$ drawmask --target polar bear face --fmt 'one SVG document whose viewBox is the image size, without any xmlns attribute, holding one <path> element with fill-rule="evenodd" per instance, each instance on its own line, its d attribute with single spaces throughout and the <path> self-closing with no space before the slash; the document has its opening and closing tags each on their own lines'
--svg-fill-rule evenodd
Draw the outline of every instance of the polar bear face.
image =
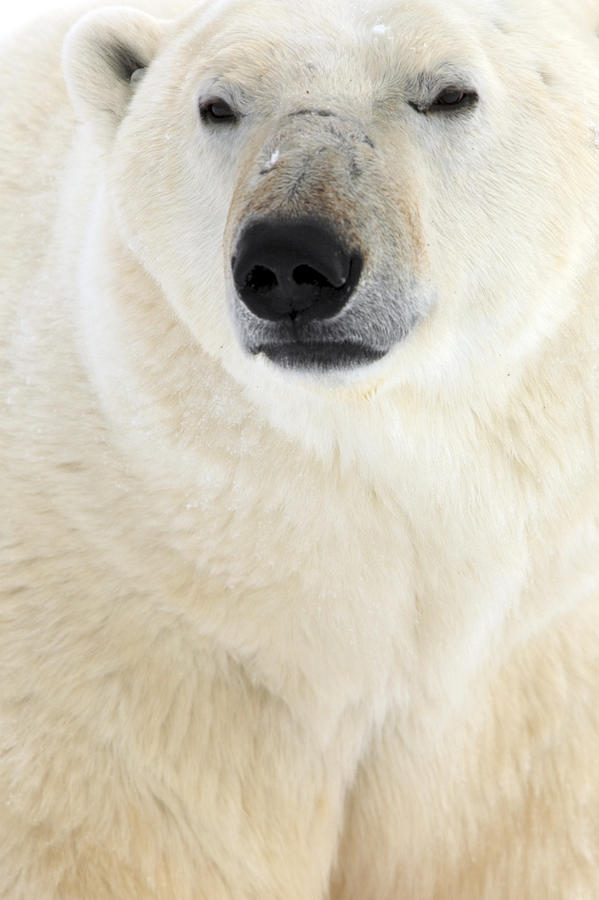
<svg viewBox="0 0 599 900">
<path fill-rule="evenodd" d="M 351 3 L 224 2 L 216 0 L 171 25 L 128 9 L 105 10 L 87 15 L 71 32 L 65 48 L 65 71 L 73 103 L 92 130 L 103 160 L 98 177 L 112 214 L 96 226 L 116 232 L 136 262 L 149 272 L 198 343 L 242 379 L 259 370 L 271 378 L 292 380 L 297 372 L 314 382 L 398 384 L 405 380 L 446 386 L 493 375 L 492 360 L 515 364 L 560 322 L 569 301 L 568 289 L 594 242 L 583 199 L 597 189 L 596 149 L 589 131 L 591 90 L 584 88 L 584 64 L 566 32 L 586 24 L 562 16 L 557 3 L 524 2 L 517 12 L 500 3 L 478 4 L 464 0 L 369 4 L 368 10 Z M 554 66 L 554 29 L 560 33 L 560 66 Z"/>
</svg>

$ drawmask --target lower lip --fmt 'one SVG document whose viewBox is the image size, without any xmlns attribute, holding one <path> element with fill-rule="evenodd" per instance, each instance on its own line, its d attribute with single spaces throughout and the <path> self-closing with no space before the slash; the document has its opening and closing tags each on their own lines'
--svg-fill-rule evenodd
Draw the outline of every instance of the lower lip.
<svg viewBox="0 0 599 900">
<path fill-rule="evenodd" d="M 263 344 L 252 351 L 256 354 L 264 353 L 271 361 L 284 368 L 321 370 L 322 371 L 346 369 L 368 364 L 380 359 L 385 355 L 386 350 L 380 350 L 352 342 L 316 342 L 304 344 L 293 342 L 278 344 Z"/>
</svg>

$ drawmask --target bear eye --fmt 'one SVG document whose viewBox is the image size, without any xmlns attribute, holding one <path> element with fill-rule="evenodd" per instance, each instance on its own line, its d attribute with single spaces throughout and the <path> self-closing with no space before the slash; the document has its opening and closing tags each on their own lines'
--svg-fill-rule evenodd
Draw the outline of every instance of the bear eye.
<svg viewBox="0 0 599 900">
<path fill-rule="evenodd" d="M 200 118 L 205 122 L 215 124 L 235 124 L 238 120 L 239 116 L 227 101 L 219 97 L 211 97 L 199 102 Z"/>
<path fill-rule="evenodd" d="M 429 106 L 426 111 L 437 112 L 451 111 L 475 105 L 478 99 L 478 95 L 475 91 L 462 89 L 457 87 L 450 86 L 442 90 L 435 98 Z"/>
</svg>

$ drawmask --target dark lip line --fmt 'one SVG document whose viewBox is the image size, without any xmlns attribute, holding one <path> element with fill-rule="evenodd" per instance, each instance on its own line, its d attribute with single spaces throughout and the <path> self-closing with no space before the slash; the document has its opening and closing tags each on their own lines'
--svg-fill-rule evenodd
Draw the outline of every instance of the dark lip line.
<svg viewBox="0 0 599 900">
<path fill-rule="evenodd" d="M 318 367 L 333 367 L 337 364 L 344 365 L 373 363 L 386 355 L 389 349 L 380 349 L 354 341 L 314 341 L 310 342 L 290 341 L 263 342 L 255 347 L 248 347 L 253 356 L 263 352 L 271 361 L 291 364 L 295 362 L 312 364 Z"/>
<path fill-rule="evenodd" d="M 379 355 L 383 355 L 388 352 L 386 348 L 378 348 L 358 341 L 346 340 L 298 340 L 283 340 L 263 341 L 254 347 L 250 348 L 252 353 L 256 353 L 263 352 L 264 348 L 281 349 L 300 349 L 308 351 L 312 349 L 339 348 L 355 350 Z"/>
</svg>

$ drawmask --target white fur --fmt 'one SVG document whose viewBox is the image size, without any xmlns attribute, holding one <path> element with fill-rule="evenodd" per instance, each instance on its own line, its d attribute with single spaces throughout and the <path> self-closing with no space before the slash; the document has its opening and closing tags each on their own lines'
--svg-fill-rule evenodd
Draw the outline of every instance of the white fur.
<svg viewBox="0 0 599 900">
<path fill-rule="evenodd" d="M 22 32 L 5 48 L 0 71 L 3 128 L 0 349 L 3 521 L 0 526 L 0 798 L 0 893 L 9 900 L 531 900 L 599 896 L 599 720 L 595 687 L 599 673 L 599 315 L 596 246 L 599 222 L 597 10 L 550 0 L 288 3 L 283 0 L 214 0 L 171 20 L 172 6 L 94 11 L 73 26 L 70 16 Z M 395 259 L 391 277 L 414 279 L 425 316 L 380 363 L 350 373 L 293 375 L 243 351 L 230 313 L 234 299 L 229 262 L 239 223 L 254 194 L 259 160 L 281 179 L 309 149 L 309 131 L 285 132 L 285 114 L 304 103 L 328 105 L 375 144 L 362 194 L 330 152 L 322 177 L 338 187 L 339 212 L 357 222 L 373 273 Z M 481 97 L 475 115 L 451 122 L 416 112 L 407 103 L 414 77 L 441 64 L 468 71 Z M 243 86 L 248 110 L 241 126 L 226 135 L 201 128 L 196 97 L 227 77 Z M 117 36 L 151 63 L 142 78 L 118 82 L 103 50 Z"/>
</svg>

